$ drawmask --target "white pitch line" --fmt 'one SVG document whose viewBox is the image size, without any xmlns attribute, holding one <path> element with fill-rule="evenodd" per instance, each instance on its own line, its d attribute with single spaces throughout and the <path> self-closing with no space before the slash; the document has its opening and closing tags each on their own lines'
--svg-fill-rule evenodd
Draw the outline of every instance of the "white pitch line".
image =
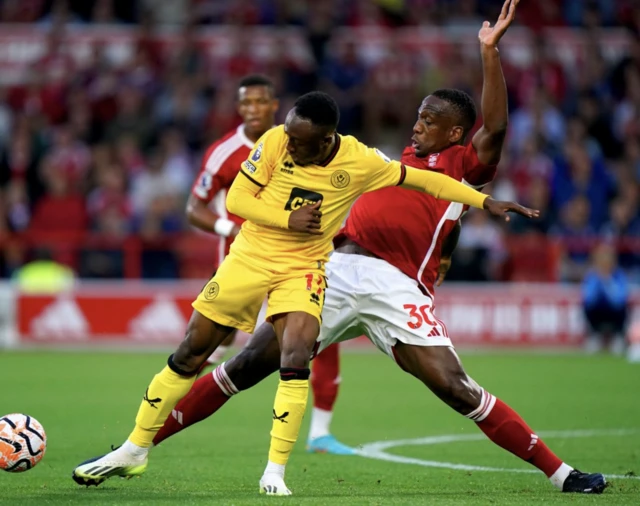
<svg viewBox="0 0 640 506">
<path fill-rule="evenodd" d="M 487 439 L 484 434 L 453 434 L 411 439 L 387 441 L 380 441 L 364 444 L 355 452 L 360 456 L 373 459 L 405 464 L 411 464 L 429 467 L 468 471 L 527 473 L 539 473 L 539 471 L 530 469 L 498 468 L 419 459 L 395 455 L 386 452 L 387 449 L 400 446 L 433 445 L 467 441 L 478 441 Z M 640 429 L 607 429 L 602 430 L 579 430 L 557 431 L 543 431 L 539 433 L 546 438 L 583 438 L 599 436 L 610 436 L 617 437 L 638 434 Z M 640 479 L 640 476 L 632 476 L 607 474 L 606 477 L 616 479 Z"/>
</svg>

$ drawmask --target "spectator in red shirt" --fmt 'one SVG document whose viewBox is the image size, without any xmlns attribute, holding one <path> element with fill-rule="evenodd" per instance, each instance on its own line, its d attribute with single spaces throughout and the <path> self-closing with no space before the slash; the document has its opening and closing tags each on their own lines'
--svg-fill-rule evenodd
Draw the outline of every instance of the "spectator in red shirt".
<svg viewBox="0 0 640 506">
<path fill-rule="evenodd" d="M 71 191 L 69 181 L 64 175 L 52 170 L 45 172 L 45 180 L 47 191 L 44 197 L 39 200 L 35 206 L 29 230 L 37 232 L 84 232 L 87 228 L 87 218 L 84 197 Z"/>
<path fill-rule="evenodd" d="M 89 166 L 91 162 L 91 153 L 87 145 L 75 138 L 69 125 L 62 125 L 55 130 L 53 136 L 54 142 L 44 160 L 43 169 L 48 172 L 53 172 L 55 176 L 65 178 L 71 192 L 80 192 L 86 188 L 86 182 Z"/>
</svg>

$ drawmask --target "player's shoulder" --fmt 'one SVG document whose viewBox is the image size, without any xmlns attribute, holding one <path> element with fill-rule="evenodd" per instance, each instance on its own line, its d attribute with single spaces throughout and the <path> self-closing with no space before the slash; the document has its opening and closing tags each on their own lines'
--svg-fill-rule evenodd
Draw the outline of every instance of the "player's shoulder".
<svg viewBox="0 0 640 506">
<path fill-rule="evenodd" d="M 210 144 L 205 151 L 203 158 L 203 165 L 210 169 L 214 169 L 222 164 L 232 156 L 237 153 L 241 153 L 245 155 L 252 149 L 253 143 L 247 138 L 242 125 L 230 131 Z"/>
<path fill-rule="evenodd" d="M 343 154 L 350 157 L 361 158 L 373 157 L 382 159 L 385 163 L 390 163 L 391 159 L 387 156 L 378 148 L 369 146 L 351 135 L 340 136 L 341 142 L 340 150 Z"/>
<path fill-rule="evenodd" d="M 402 156 L 402 162 L 413 167 L 425 170 L 441 170 L 452 169 L 459 165 L 460 157 L 463 157 L 468 148 L 467 146 L 459 145 L 453 145 L 439 152 L 431 153 L 423 157 L 418 157 L 415 152 L 414 148 L 410 146 L 405 147 Z"/>
<path fill-rule="evenodd" d="M 271 141 L 286 140 L 286 134 L 284 129 L 284 125 L 278 125 L 271 128 L 265 132 L 259 141 L 269 140 Z"/>
<path fill-rule="evenodd" d="M 253 143 L 249 140 L 244 131 L 244 126 L 241 125 L 231 130 L 210 144 L 207 151 L 213 151 L 223 146 L 228 148 L 244 146 L 250 149 L 253 147 Z"/>
<path fill-rule="evenodd" d="M 257 161 L 261 157 L 263 152 L 267 152 L 271 154 L 277 154 L 285 148 L 287 141 L 287 137 L 284 129 L 284 125 L 279 125 L 273 127 L 263 134 L 261 138 L 256 143 L 253 153 L 254 161 Z"/>
</svg>

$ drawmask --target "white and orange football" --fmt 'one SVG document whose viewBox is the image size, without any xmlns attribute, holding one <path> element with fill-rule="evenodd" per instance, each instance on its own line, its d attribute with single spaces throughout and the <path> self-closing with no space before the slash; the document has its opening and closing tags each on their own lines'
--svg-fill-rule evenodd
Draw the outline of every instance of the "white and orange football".
<svg viewBox="0 0 640 506">
<path fill-rule="evenodd" d="M 0 417 L 0 469 L 9 472 L 22 472 L 33 468 L 44 456 L 46 449 L 46 434 L 41 424 L 35 418 L 22 414 L 11 414 Z"/>
</svg>

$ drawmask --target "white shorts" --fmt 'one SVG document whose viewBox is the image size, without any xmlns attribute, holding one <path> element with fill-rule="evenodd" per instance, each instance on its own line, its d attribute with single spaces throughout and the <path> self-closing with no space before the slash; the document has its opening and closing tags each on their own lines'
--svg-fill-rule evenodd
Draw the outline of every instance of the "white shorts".
<svg viewBox="0 0 640 506">
<path fill-rule="evenodd" d="M 433 315 L 433 300 L 421 292 L 416 282 L 384 260 L 353 254 L 333 253 L 326 267 L 328 282 L 323 310 L 318 352 L 332 344 L 365 335 L 382 351 L 394 359 L 392 348 L 399 341 L 406 344 L 418 346 L 452 346 L 445 325 Z"/>
</svg>

